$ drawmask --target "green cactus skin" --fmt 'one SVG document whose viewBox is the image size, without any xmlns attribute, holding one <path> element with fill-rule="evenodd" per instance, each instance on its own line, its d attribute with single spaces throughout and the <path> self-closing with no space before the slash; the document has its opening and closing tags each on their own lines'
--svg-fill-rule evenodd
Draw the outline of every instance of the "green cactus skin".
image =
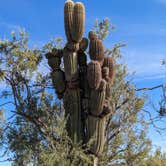
<svg viewBox="0 0 166 166">
<path fill-rule="evenodd" d="M 74 6 L 73 19 L 72 35 L 72 37 L 73 41 L 77 43 L 79 43 L 81 41 L 83 33 L 84 33 L 85 16 L 85 9 L 83 4 L 79 2 L 77 2 L 77 4 L 76 2 Z"/>
<path fill-rule="evenodd" d="M 77 54 L 76 52 L 72 52 L 69 50 L 65 48 L 63 54 L 64 62 L 65 76 L 67 81 L 71 81 L 71 80 L 73 76 L 75 77 L 78 73 L 78 61 Z"/>
<path fill-rule="evenodd" d="M 99 116 L 102 113 L 105 100 L 106 88 L 106 82 L 105 80 L 101 80 L 99 88 L 96 90 L 92 90 L 91 92 L 89 104 L 90 109 L 90 113 L 95 116 Z"/>
<path fill-rule="evenodd" d="M 73 18 L 74 6 L 74 2 L 69 0 L 68 0 L 65 2 L 64 11 L 64 17 L 65 31 L 67 39 L 69 42 L 72 41 L 72 35 L 71 33 L 73 25 Z"/>
<path fill-rule="evenodd" d="M 99 87 L 101 79 L 102 79 L 101 68 L 100 63 L 97 61 L 91 61 L 88 65 L 87 73 L 87 77 L 90 88 L 95 89 L 97 89 Z"/>
<path fill-rule="evenodd" d="M 88 116 L 86 123 L 87 125 L 87 135 L 88 141 L 92 139 L 92 143 L 90 147 L 90 151 L 97 156 L 101 155 L 103 152 L 105 141 L 105 131 L 106 121 L 106 117 L 100 118 L 92 116 Z"/>
<path fill-rule="evenodd" d="M 103 58 L 105 59 L 104 60 L 103 67 L 108 67 L 109 69 L 110 85 L 111 84 L 112 86 L 115 76 L 115 63 L 112 57 L 108 56 Z"/>
<path fill-rule="evenodd" d="M 63 94 L 66 88 L 66 84 L 64 72 L 60 70 L 56 70 L 56 71 L 51 72 L 51 76 L 53 84 L 57 93 L 59 94 Z"/>
<path fill-rule="evenodd" d="M 67 89 L 64 95 L 64 102 L 65 114 L 67 118 L 67 125 L 66 123 L 68 134 L 72 140 L 76 143 L 82 141 L 82 137 L 83 131 L 81 119 L 81 107 L 80 94 L 80 90 L 78 89 Z"/>
<path fill-rule="evenodd" d="M 80 45 L 79 52 L 83 52 L 86 51 L 86 50 L 88 46 L 88 39 L 86 38 L 82 38 L 81 43 L 80 41 Z"/>
<path fill-rule="evenodd" d="M 104 48 L 101 40 L 99 39 L 93 39 L 95 40 L 90 40 L 89 52 L 91 60 L 96 60 L 100 62 L 103 62 L 104 58 Z"/>
<path fill-rule="evenodd" d="M 97 39 L 97 36 L 95 31 L 89 31 L 88 37 L 90 41 L 91 40 Z"/>
</svg>

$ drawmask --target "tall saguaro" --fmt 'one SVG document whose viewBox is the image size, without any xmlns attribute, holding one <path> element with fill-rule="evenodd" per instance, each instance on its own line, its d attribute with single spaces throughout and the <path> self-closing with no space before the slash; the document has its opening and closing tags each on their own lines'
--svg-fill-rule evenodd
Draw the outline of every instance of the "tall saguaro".
<svg viewBox="0 0 166 166">
<path fill-rule="evenodd" d="M 67 41 L 65 48 L 61 50 L 53 49 L 53 51 L 46 54 L 46 58 L 48 59 L 48 63 L 52 69 L 51 75 L 53 84 L 55 88 L 58 98 L 63 100 L 67 122 L 66 127 L 68 134 L 74 143 L 88 143 L 89 140 L 93 140 L 90 146 L 90 153 L 98 157 L 103 151 L 105 140 L 105 132 L 106 120 L 111 111 L 110 103 L 111 97 L 111 90 L 114 79 L 115 71 L 115 66 L 114 61 L 112 57 L 104 57 L 104 47 L 102 42 L 94 31 L 90 31 L 89 34 L 88 39 L 83 37 L 85 21 L 85 8 L 83 4 L 79 2 L 74 3 L 72 0 L 66 0 L 64 8 L 64 18 L 65 30 Z M 87 55 L 85 52 L 89 45 L 90 63 L 87 62 Z M 64 63 L 64 70 L 62 70 L 61 66 L 61 62 L 62 58 Z"/>
</svg>

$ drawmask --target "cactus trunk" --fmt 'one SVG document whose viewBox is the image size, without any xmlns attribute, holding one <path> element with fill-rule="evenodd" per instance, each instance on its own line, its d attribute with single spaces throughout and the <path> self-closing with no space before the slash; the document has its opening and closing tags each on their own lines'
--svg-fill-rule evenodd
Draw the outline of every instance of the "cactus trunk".
<svg viewBox="0 0 166 166">
<path fill-rule="evenodd" d="M 103 151 L 105 140 L 105 131 L 106 119 L 105 117 L 103 118 L 96 117 L 92 116 L 88 116 L 87 123 L 88 128 L 87 131 L 87 136 L 88 142 L 90 139 L 90 149 L 92 153 L 96 155 L 96 156 L 101 155 L 101 154 Z"/>
</svg>

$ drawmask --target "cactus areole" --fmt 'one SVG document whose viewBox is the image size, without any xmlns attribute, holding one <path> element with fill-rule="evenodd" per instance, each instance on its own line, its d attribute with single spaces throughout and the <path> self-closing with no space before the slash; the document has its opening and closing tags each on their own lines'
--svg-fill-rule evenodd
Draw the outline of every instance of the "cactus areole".
<svg viewBox="0 0 166 166">
<path fill-rule="evenodd" d="M 114 63 L 112 57 L 104 57 L 104 49 L 102 41 L 98 39 L 97 35 L 94 31 L 90 31 L 88 35 L 89 39 L 83 37 L 85 21 L 85 8 L 83 4 L 79 2 L 75 3 L 70 0 L 66 0 L 64 7 L 64 18 L 65 32 L 67 40 L 66 46 L 62 50 L 58 50 L 57 51 L 55 47 L 52 52 L 47 53 L 46 58 L 48 59 L 48 63 L 52 70 L 51 73 L 52 82 L 54 86 L 56 94 L 58 98 L 63 100 L 65 112 L 67 119 L 66 128 L 69 136 L 74 143 L 87 143 L 93 138 L 92 144 L 88 153 L 98 156 L 102 154 L 105 142 L 105 126 L 107 117 L 110 113 L 111 110 L 109 105 L 109 101 L 111 98 L 111 89 L 114 78 Z M 87 59 L 87 55 L 85 52 L 89 45 L 89 54 L 91 60 L 88 64 Z M 64 62 L 64 69 L 61 68 L 61 62 Z"/>
</svg>

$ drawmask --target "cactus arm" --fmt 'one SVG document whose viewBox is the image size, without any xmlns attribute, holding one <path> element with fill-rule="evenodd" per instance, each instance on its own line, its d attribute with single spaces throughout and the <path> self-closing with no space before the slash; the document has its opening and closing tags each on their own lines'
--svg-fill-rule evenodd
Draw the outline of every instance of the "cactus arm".
<svg viewBox="0 0 166 166">
<path fill-rule="evenodd" d="M 72 31 L 72 38 L 74 42 L 79 43 L 81 41 L 83 33 L 84 33 L 85 16 L 85 9 L 83 4 L 79 2 L 78 2 L 76 3 L 75 3 L 74 7 L 73 22 L 73 27 L 71 33 Z"/>
</svg>

